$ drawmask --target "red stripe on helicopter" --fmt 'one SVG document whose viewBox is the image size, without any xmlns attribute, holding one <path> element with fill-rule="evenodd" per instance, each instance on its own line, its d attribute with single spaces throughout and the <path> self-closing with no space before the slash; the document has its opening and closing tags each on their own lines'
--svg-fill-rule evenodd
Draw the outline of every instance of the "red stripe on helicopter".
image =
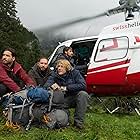
<svg viewBox="0 0 140 140">
<path fill-rule="evenodd" d="M 100 52 L 104 51 L 115 48 L 118 48 L 118 43 L 116 38 L 113 38 L 113 45 L 100 49 Z"/>
<path fill-rule="evenodd" d="M 136 36 L 135 37 L 136 42 L 140 42 L 140 37 Z"/>
<path fill-rule="evenodd" d="M 123 61 L 110 64 L 102 66 L 96 68 L 88 69 L 88 72 L 91 72 L 104 69 L 117 66 L 124 64 L 128 64 L 130 61 L 130 59 L 128 60 Z"/>
</svg>

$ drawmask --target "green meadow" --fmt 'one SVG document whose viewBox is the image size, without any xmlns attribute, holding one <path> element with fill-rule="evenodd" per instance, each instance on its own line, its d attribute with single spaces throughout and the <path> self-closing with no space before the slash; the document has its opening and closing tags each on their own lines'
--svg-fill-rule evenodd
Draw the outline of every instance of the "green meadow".
<svg viewBox="0 0 140 140">
<path fill-rule="evenodd" d="M 23 129 L 19 130 L 15 130 L 11 129 L 5 127 L 5 119 L 2 117 L 0 119 L 0 140 L 140 140 L 140 116 L 139 116 L 134 112 L 129 114 L 123 113 L 118 113 L 110 114 L 103 110 L 100 106 L 95 106 L 97 107 L 90 106 L 86 114 L 85 125 L 84 129 L 80 130 L 74 127 L 73 128 L 72 121 L 73 109 L 71 109 L 71 123 L 69 127 L 68 128 L 53 130 L 48 130 L 48 128 L 42 127 L 36 127 L 32 126 L 30 130 L 26 131 Z M 1 115 L 2 116 L 2 112 Z"/>
</svg>

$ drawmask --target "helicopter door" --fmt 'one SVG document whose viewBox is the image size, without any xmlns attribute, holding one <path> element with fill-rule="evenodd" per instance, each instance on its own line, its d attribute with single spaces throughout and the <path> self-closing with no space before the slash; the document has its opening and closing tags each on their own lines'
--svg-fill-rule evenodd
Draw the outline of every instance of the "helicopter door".
<svg viewBox="0 0 140 140">
<path fill-rule="evenodd" d="M 90 63 L 87 74 L 86 80 L 88 85 L 94 84 L 95 85 L 124 85 L 126 82 L 126 74 L 128 67 L 129 62 L 128 57 L 128 45 L 129 47 L 128 37 L 114 37 L 116 38 L 112 38 L 100 40 L 95 51 L 95 55 L 94 53 L 91 58 Z"/>
</svg>

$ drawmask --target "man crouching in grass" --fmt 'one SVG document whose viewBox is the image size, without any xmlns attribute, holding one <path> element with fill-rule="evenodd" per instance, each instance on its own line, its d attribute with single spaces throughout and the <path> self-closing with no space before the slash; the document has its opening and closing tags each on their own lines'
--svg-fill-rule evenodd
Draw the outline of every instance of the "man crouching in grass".
<svg viewBox="0 0 140 140">
<path fill-rule="evenodd" d="M 53 72 L 52 72 L 51 76 L 49 76 L 47 81 L 44 86 L 44 87 L 48 88 L 52 88 L 54 90 L 61 90 L 65 91 L 64 99 L 64 103 L 67 108 L 75 107 L 74 120 L 74 126 L 75 126 L 80 129 L 82 129 L 84 124 L 84 118 L 88 103 L 89 97 L 88 93 L 86 91 L 86 83 L 79 71 L 73 68 L 68 60 L 62 59 L 64 60 L 58 60 L 56 66 L 56 70 Z"/>
</svg>

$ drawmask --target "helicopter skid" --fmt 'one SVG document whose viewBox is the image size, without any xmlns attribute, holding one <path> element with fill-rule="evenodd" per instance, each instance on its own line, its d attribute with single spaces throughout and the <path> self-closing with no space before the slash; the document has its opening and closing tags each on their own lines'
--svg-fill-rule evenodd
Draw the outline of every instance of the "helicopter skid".
<svg viewBox="0 0 140 140">
<path fill-rule="evenodd" d="M 100 106 L 104 108 L 108 113 L 112 114 L 116 112 L 119 113 L 128 113 L 126 114 L 135 113 L 133 112 L 137 113 L 138 116 L 140 116 L 140 97 L 138 96 L 125 96 L 127 97 L 122 96 L 114 97 L 116 96 L 112 97 L 104 97 L 92 96 L 97 99 L 97 100 L 100 104 Z"/>
</svg>

